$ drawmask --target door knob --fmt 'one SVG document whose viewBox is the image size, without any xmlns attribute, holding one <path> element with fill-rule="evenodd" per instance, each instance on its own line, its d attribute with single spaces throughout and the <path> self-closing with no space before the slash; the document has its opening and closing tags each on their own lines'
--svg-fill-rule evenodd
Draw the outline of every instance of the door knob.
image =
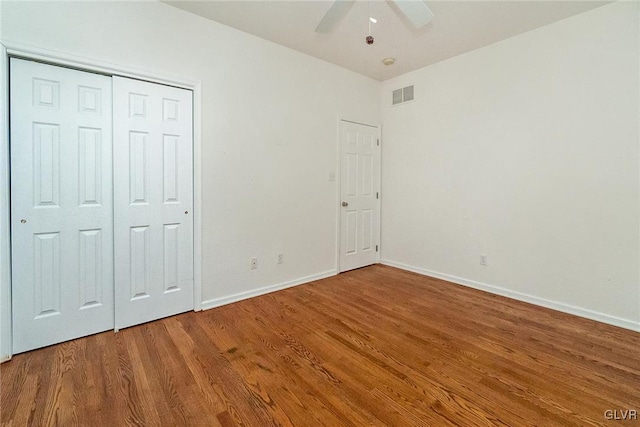
<svg viewBox="0 0 640 427">
<path fill-rule="evenodd" d="M 343 200 L 342 205 L 343 207 L 347 207 L 348 206 L 348 202 L 344 202 Z"/>
<path fill-rule="evenodd" d="M 20 223 L 21 222 L 23 224 L 25 224 L 27 222 L 26 219 L 21 219 Z"/>
</svg>

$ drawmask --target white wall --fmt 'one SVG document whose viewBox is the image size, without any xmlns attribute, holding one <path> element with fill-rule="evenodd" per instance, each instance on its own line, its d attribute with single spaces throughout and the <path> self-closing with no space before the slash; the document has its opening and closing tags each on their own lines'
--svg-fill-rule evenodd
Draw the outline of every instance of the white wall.
<svg viewBox="0 0 640 427">
<path fill-rule="evenodd" d="M 205 307 L 215 305 L 236 294 L 336 272 L 336 183 L 328 180 L 329 172 L 336 172 L 338 117 L 369 123 L 379 123 L 379 82 L 253 36 L 157 2 L 56 2 L 50 3 L 2 2 L 1 40 L 24 44 L 200 82 L 202 86 L 203 277 L 203 297 Z M 258 270 L 249 271 L 249 263 L 252 256 L 258 256 Z M 276 265 L 277 252 L 284 252 L 284 264 Z"/>
<path fill-rule="evenodd" d="M 631 328 L 640 331 L 640 294 L 639 81 L 639 3 L 620 1 L 384 82 L 381 96 L 383 121 L 382 250 L 383 262 Z M 415 83 L 416 101 L 391 108 L 391 90 Z M 487 254 L 487 267 L 479 264 L 480 254 Z"/>
</svg>

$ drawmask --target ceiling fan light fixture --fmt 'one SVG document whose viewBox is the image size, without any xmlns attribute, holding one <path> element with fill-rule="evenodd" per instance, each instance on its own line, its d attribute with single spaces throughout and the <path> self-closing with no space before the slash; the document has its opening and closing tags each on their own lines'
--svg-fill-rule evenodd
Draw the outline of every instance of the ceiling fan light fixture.
<svg viewBox="0 0 640 427">
<path fill-rule="evenodd" d="M 388 0 L 397 7 L 416 28 L 420 28 L 427 24 L 434 16 L 433 13 L 424 2 L 430 0 Z M 324 34 L 332 32 L 337 25 L 347 14 L 351 8 L 358 0 L 333 0 L 332 4 L 319 23 L 315 30 L 318 33 Z M 371 17 L 371 0 L 368 0 L 369 8 L 369 24 L 378 22 L 375 18 Z"/>
<path fill-rule="evenodd" d="M 384 65 L 389 66 L 394 64 L 395 62 L 395 58 L 387 57 L 389 58 L 384 58 L 382 61 Z"/>
</svg>

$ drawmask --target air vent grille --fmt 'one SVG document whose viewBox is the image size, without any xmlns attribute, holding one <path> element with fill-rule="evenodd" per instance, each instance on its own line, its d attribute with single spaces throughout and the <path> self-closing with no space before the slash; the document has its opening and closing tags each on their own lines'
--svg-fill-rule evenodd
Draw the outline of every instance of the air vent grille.
<svg viewBox="0 0 640 427">
<path fill-rule="evenodd" d="M 392 95 L 392 105 L 395 105 L 414 100 L 414 85 L 412 85 L 399 89 L 393 90 Z"/>
<path fill-rule="evenodd" d="M 392 96 L 392 104 L 394 105 L 399 104 L 403 102 L 403 90 L 401 89 L 396 89 L 398 90 L 394 90 Z"/>
<path fill-rule="evenodd" d="M 406 102 L 414 99 L 414 86 L 412 85 L 403 88 L 403 102 Z"/>
</svg>

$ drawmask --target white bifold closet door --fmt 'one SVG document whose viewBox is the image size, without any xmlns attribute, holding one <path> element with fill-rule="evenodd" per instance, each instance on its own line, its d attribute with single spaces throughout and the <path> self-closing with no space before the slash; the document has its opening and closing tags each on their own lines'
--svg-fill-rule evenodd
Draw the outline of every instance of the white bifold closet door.
<svg viewBox="0 0 640 427">
<path fill-rule="evenodd" d="M 113 112 L 114 132 L 115 275 L 115 325 L 117 329 L 172 315 L 193 309 L 193 222 L 192 91 L 136 80 L 113 76 L 114 108 Z"/>
<path fill-rule="evenodd" d="M 17 353 L 114 328 L 112 164 L 111 140 L 112 118 L 112 98 L 110 77 L 16 59 L 10 60 L 11 149 L 11 203 L 13 352 Z"/>
<path fill-rule="evenodd" d="M 106 76 L 18 59 L 10 59 L 12 283 L 13 325 L 13 354 L 111 329 L 120 329 L 193 309 L 193 184 L 192 91 L 125 78 Z"/>
</svg>

